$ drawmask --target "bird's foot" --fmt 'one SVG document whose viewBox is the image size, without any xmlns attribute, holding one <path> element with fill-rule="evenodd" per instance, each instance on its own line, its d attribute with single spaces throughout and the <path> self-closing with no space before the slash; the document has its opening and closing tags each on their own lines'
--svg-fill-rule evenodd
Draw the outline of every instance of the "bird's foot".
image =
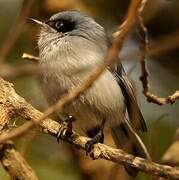
<svg viewBox="0 0 179 180">
<path fill-rule="evenodd" d="M 87 141 L 87 143 L 85 145 L 86 155 L 88 155 L 91 151 L 92 150 L 94 145 L 97 143 L 103 143 L 104 141 L 104 136 L 103 131 L 100 130 L 91 140 Z"/>
<path fill-rule="evenodd" d="M 75 119 L 75 118 L 71 116 L 67 116 L 69 117 L 64 121 L 63 121 L 61 126 L 57 134 L 57 142 L 59 143 L 60 138 L 63 138 L 68 137 L 72 135 L 72 123 Z"/>
<path fill-rule="evenodd" d="M 99 130 L 91 139 L 92 140 L 87 141 L 87 143 L 85 145 L 86 155 L 89 155 L 93 148 L 96 143 L 103 143 L 104 141 L 104 133 L 103 132 L 105 120 L 103 120 L 102 124 Z"/>
</svg>

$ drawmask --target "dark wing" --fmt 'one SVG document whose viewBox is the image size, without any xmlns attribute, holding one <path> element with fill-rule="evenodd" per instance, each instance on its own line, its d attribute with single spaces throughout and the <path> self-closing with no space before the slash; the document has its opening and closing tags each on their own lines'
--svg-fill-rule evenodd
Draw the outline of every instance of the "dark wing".
<svg viewBox="0 0 179 180">
<path fill-rule="evenodd" d="M 122 65 L 120 62 L 116 61 L 116 64 L 112 64 L 110 67 L 111 72 L 112 72 L 116 79 L 122 91 L 123 95 L 125 99 L 125 102 L 128 114 L 130 120 L 124 120 L 124 122 L 117 125 L 112 128 L 111 129 L 112 135 L 114 139 L 114 141 L 117 147 L 119 147 L 119 146 L 126 151 L 126 152 L 131 153 L 136 156 L 142 157 L 150 160 L 150 156 L 145 146 L 139 137 L 135 132 L 134 130 L 140 130 L 140 128 L 143 132 L 147 131 L 147 127 L 146 125 L 143 117 L 138 106 L 134 91 L 132 85 L 129 81 L 126 75 Z M 129 175 L 133 176 L 134 177 L 137 175 L 138 171 L 137 169 L 133 167 L 129 167 L 128 165 L 124 164 L 124 166 Z M 108 45 L 110 49 L 111 43 L 110 39 L 109 38 Z"/>
<path fill-rule="evenodd" d="M 148 131 L 147 130 L 147 127 L 144 119 L 142 115 L 138 105 L 137 102 L 135 94 L 131 83 L 128 79 L 121 63 L 119 61 L 118 64 L 115 70 L 113 70 L 113 73 L 116 78 L 119 85 L 122 91 L 123 95 L 125 98 L 125 102 L 127 109 L 131 124 L 134 129 L 141 130 L 144 132 Z"/>
</svg>

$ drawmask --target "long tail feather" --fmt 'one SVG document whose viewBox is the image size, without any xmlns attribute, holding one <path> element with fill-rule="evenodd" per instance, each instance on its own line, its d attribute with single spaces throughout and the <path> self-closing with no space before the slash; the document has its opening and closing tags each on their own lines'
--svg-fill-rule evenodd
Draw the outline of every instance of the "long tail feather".
<svg viewBox="0 0 179 180">
<path fill-rule="evenodd" d="M 151 159 L 149 154 L 145 146 L 137 134 L 136 134 L 127 121 L 122 123 L 117 126 L 116 126 L 111 129 L 114 140 L 117 147 L 121 147 L 124 151 L 132 154 L 135 156 L 137 156 L 142 157 L 147 159 Z M 125 168 L 126 170 L 129 174 L 130 175 L 134 177 L 137 175 L 138 171 L 136 168 L 131 167 L 127 165 L 125 165 Z"/>
</svg>

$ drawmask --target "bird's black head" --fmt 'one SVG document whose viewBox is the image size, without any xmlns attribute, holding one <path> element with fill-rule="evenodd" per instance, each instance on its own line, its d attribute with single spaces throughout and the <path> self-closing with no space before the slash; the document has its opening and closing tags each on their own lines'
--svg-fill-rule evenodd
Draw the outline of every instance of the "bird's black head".
<svg viewBox="0 0 179 180">
<path fill-rule="evenodd" d="M 59 32 L 64 33 L 69 32 L 75 29 L 75 23 L 76 25 L 75 21 L 69 18 L 66 18 L 62 17 L 59 15 L 60 16 L 55 16 L 55 17 L 54 19 L 52 15 L 52 19 L 51 17 L 49 21 L 48 19 L 45 23 L 47 24 L 54 29 Z"/>
</svg>

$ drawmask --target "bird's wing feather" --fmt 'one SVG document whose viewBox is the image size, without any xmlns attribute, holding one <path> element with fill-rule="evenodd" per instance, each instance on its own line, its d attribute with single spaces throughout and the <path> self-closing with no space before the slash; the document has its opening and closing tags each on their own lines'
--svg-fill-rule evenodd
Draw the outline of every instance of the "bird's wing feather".
<svg viewBox="0 0 179 180">
<path fill-rule="evenodd" d="M 141 130 L 144 132 L 147 131 L 147 127 L 144 119 L 139 108 L 133 88 L 131 82 L 129 81 L 121 63 L 118 63 L 117 67 L 116 68 L 113 72 L 114 76 L 115 76 L 120 87 L 125 98 L 125 102 L 127 109 L 131 124 L 134 129 Z"/>
<path fill-rule="evenodd" d="M 149 159 L 150 161 L 150 156 L 145 146 L 139 137 L 132 128 L 139 130 L 140 129 L 143 131 L 147 131 L 147 127 L 144 120 L 139 108 L 137 102 L 133 89 L 132 85 L 128 79 L 123 68 L 121 63 L 114 68 L 114 65 L 111 69 L 122 91 L 123 95 L 125 98 L 125 102 L 129 117 L 130 120 L 125 119 L 125 121 L 124 122 L 117 125 L 111 129 L 114 140 L 117 147 L 122 147 L 126 152 L 131 153 L 136 156 L 138 156 Z M 133 176 L 134 177 L 138 174 L 138 170 L 136 168 L 128 166 L 129 165 L 124 165 L 125 168 L 129 175 Z"/>
</svg>

